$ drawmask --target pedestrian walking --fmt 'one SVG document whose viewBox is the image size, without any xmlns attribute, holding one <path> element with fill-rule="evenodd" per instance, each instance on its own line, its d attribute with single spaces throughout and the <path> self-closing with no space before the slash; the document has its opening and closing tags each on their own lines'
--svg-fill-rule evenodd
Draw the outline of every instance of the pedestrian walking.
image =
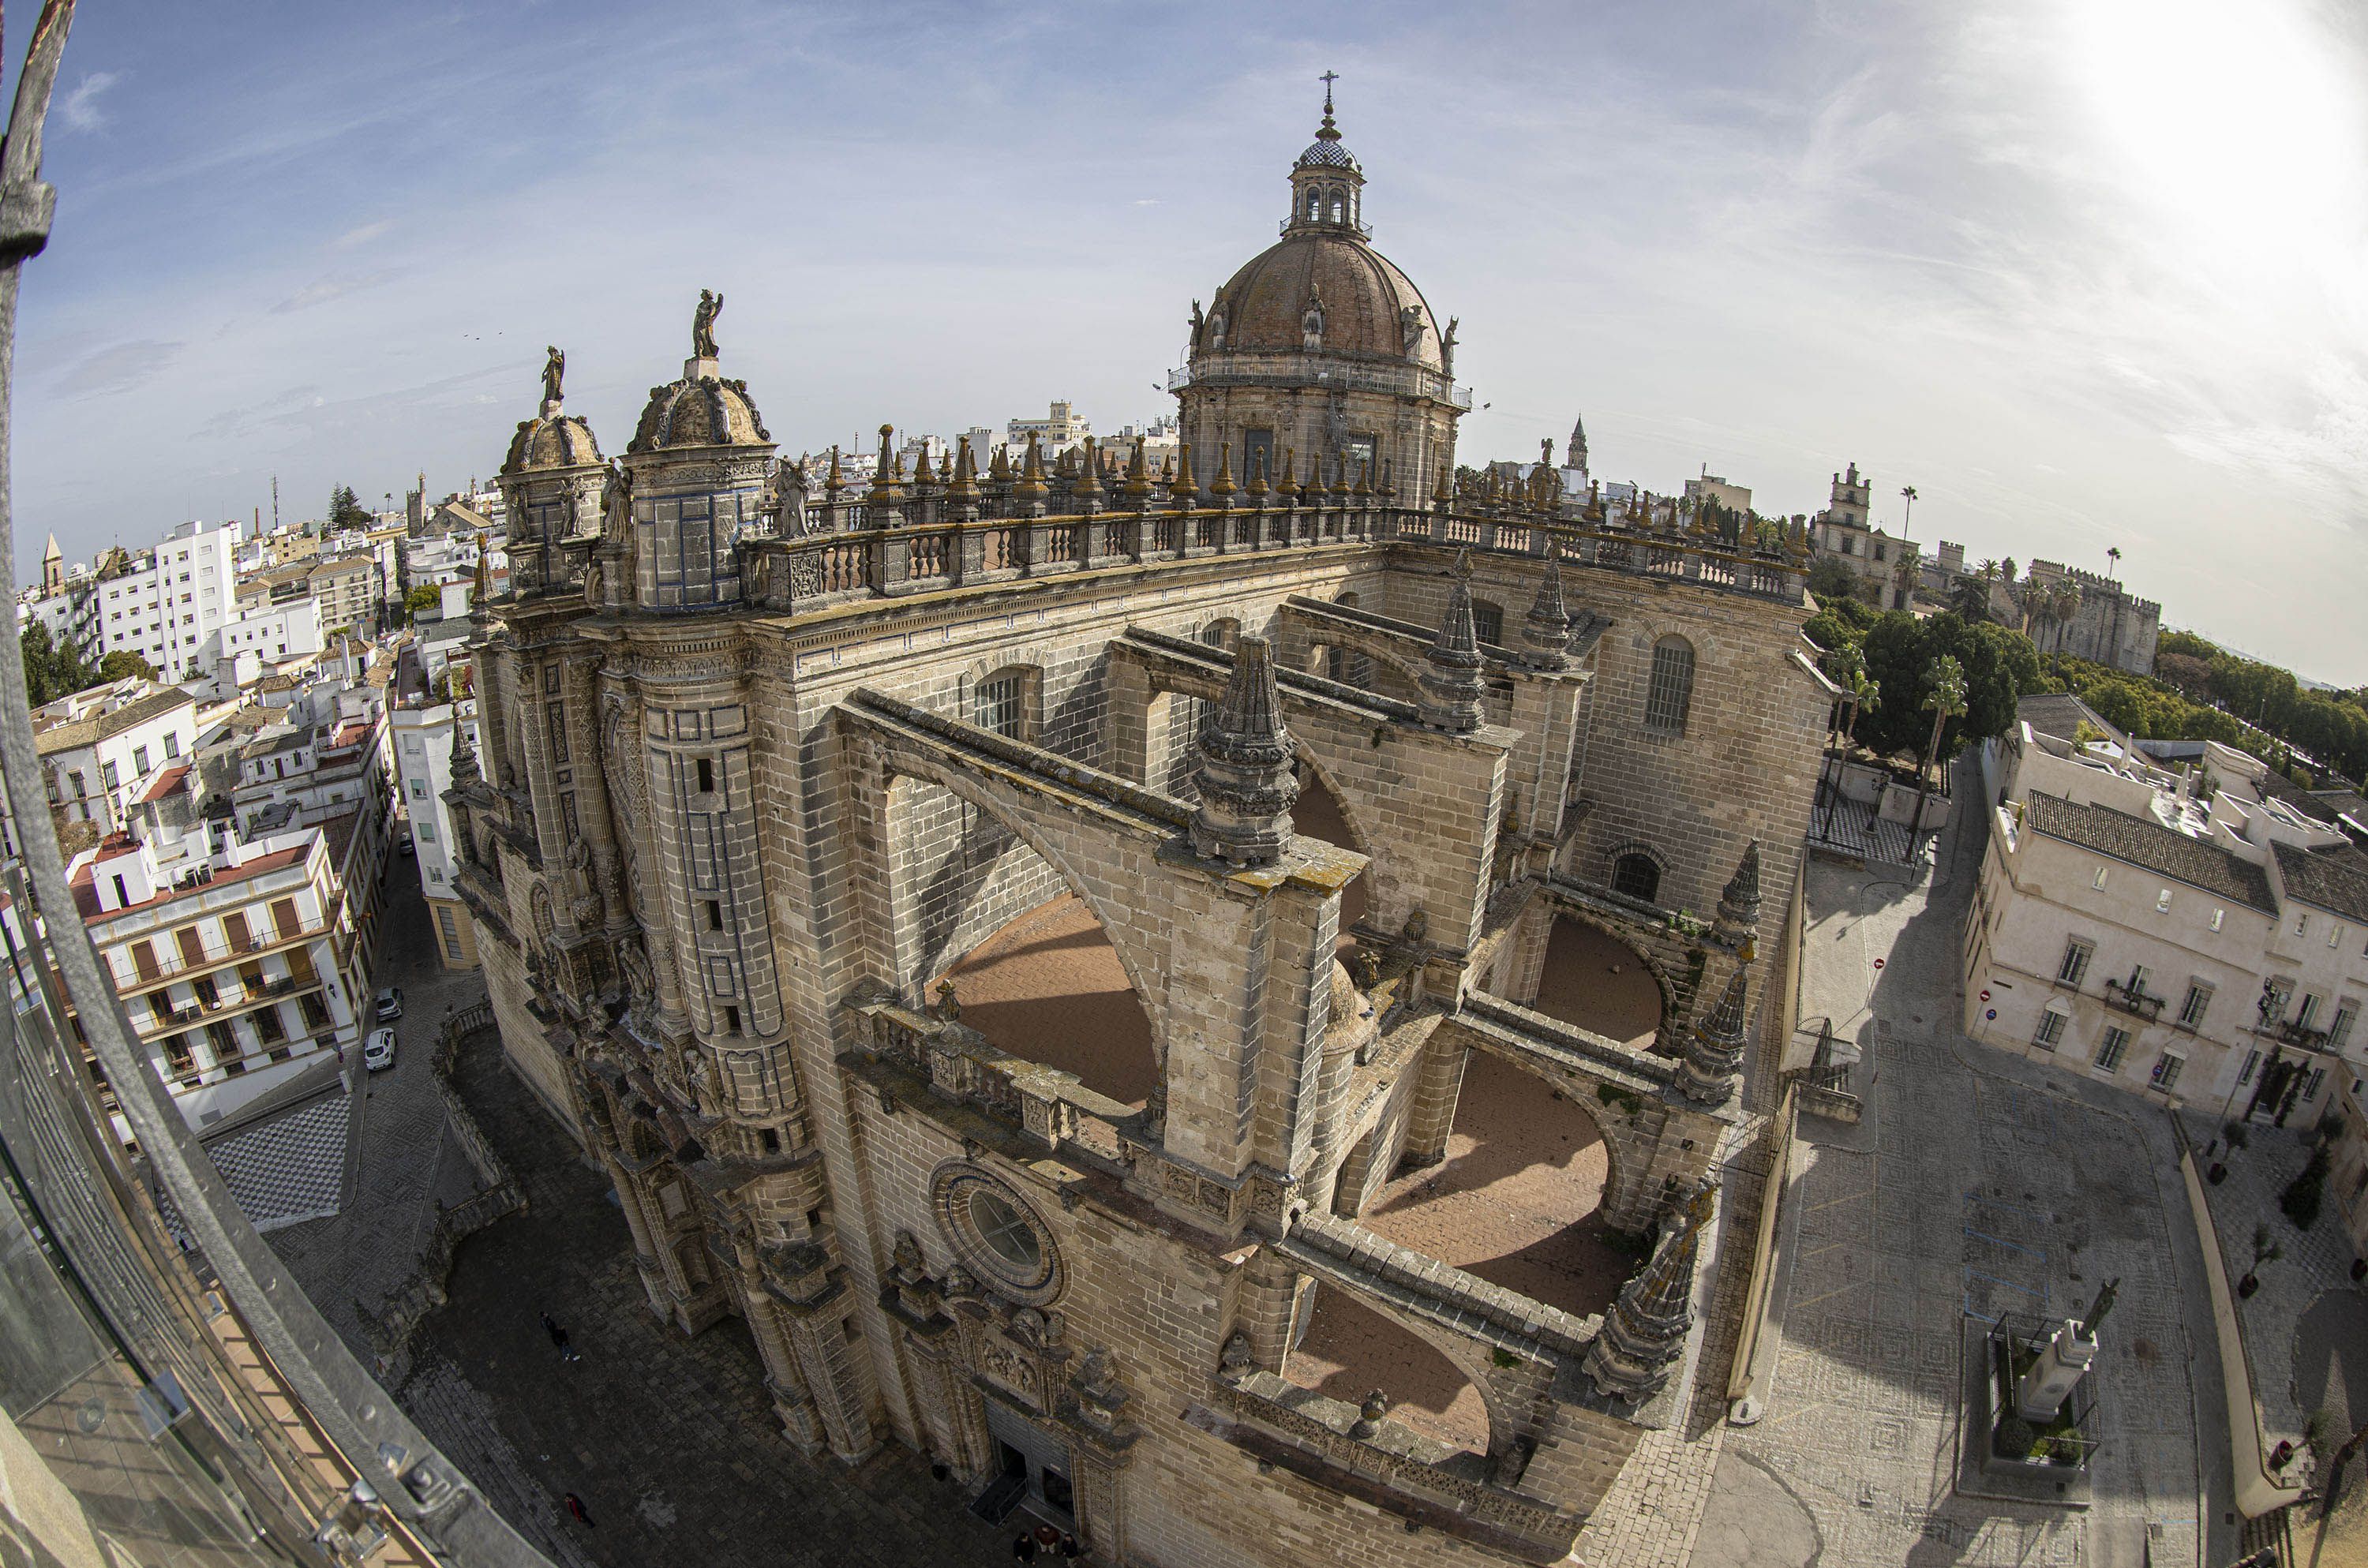
<svg viewBox="0 0 2368 1568">
<path fill-rule="evenodd" d="M 588 1528 L 595 1528 L 585 1505 L 577 1494 L 570 1492 L 564 1494 L 564 1503 L 571 1516 L 580 1524 Z"/>
<path fill-rule="evenodd" d="M 1031 1536 L 1024 1531 L 1015 1539 L 1010 1551 L 1014 1560 L 1020 1562 L 1033 1562 L 1037 1556 L 1037 1547 Z"/>
<path fill-rule="evenodd" d="M 1082 1558 L 1083 1554 L 1081 1544 L 1074 1534 L 1064 1532 L 1060 1540 L 1059 1551 L 1062 1558 L 1065 1560 L 1077 1560 Z"/>
<path fill-rule="evenodd" d="M 541 1323 L 564 1360 L 571 1363 L 580 1359 L 580 1354 L 572 1346 L 567 1330 L 547 1312 L 541 1314 Z"/>
</svg>

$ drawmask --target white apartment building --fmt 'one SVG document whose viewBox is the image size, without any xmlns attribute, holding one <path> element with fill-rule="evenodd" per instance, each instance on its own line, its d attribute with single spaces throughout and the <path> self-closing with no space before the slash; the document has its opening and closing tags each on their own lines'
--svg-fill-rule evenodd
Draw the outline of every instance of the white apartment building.
<svg viewBox="0 0 2368 1568">
<path fill-rule="evenodd" d="M 320 605 L 313 597 L 301 597 L 276 602 L 262 597 L 246 604 L 222 628 L 215 651 L 207 662 L 210 667 L 220 660 L 251 653 L 266 664 L 318 655 L 324 644 Z"/>
<path fill-rule="evenodd" d="M 369 993 L 368 948 L 339 880 L 359 816 L 247 841 L 225 824 L 199 822 L 185 789 L 147 803 L 136 831 L 113 835 L 69 862 L 69 887 L 141 1041 L 190 1125 L 201 1131 L 309 1069 L 327 1067 L 358 1045 Z M 104 1102 L 113 1108 L 104 1077 L 92 1063 Z"/>
<path fill-rule="evenodd" d="M 208 672 L 208 647 L 236 609 L 236 556 L 240 528 L 236 521 L 211 527 L 190 521 L 178 526 L 159 544 L 133 554 L 116 552 L 78 589 L 82 603 L 74 619 L 86 654 L 94 663 L 108 652 L 124 651 L 142 656 L 166 679 Z"/>
<path fill-rule="evenodd" d="M 2316 1122 L 2351 1077 L 2368 1072 L 2368 1036 L 2358 1021 L 2368 998 L 2368 858 L 2339 831 L 2253 788 L 2254 759 L 2215 745 L 2201 768 L 2172 775 L 2148 763 L 2091 714 L 2096 729 L 2111 738 L 2083 745 L 2032 723 L 2029 711 L 2006 738 L 1987 743 L 1981 758 L 1992 828 L 1963 946 L 1966 1032 L 1980 1041 L 2154 1098 L 2208 1108 L 2211 1114 Z M 2070 699 L 2028 699 L 2025 706 L 2068 704 Z"/>
<path fill-rule="evenodd" d="M 464 739 L 472 751 L 477 749 L 476 699 L 431 703 L 420 699 L 397 705 L 390 718 L 397 784 L 423 889 L 436 929 L 439 955 L 448 969 L 475 968 L 478 961 L 472 926 L 457 890 L 458 865 L 445 794 L 452 782 L 451 763 L 456 739 Z"/>
<path fill-rule="evenodd" d="M 252 734 L 239 748 L 237 779 L 230 796 L 233 818 L 246 836 L 320 823 L 360 810 L 374 817 L 383 815 L 388 794 L 383 743 L 386 722 L 380 693 L 366 685 L 324 676 L 300 690 L 274 722 Z"/>
<path fill-rule="evenodd" d="M 47 781 L 49 798 L 64 822 L 96 824 L 102 832 L 119 831 L 132 822 L 131 807 L 149 791 L 162 775 L 193 758 L 197 735 L 197 700 L 182 690 L 131 679 L 63 697 L 33 711 L 37 752 Z"/>
</svg>

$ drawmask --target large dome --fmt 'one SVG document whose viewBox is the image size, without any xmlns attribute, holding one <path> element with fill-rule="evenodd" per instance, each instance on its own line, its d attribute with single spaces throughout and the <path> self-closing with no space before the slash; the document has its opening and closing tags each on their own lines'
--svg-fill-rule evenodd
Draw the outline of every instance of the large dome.
<svg viewBox="0 0 2368 1568">
<path fill-rule="evenodd" d="M 1292 233 L 1243 266 L 1219 292 L 1196 347 L 1202 352 L 1266 351 L 1302 353 L 1307 345 L 1312 302 L 1321 310 L 1320 351 L 1326 354 L 1386 358 L 1441 370 L 1438 325 L 1419 290 L 1398 267 L 1353 233 L 1334 228 Z"/>
</svg>

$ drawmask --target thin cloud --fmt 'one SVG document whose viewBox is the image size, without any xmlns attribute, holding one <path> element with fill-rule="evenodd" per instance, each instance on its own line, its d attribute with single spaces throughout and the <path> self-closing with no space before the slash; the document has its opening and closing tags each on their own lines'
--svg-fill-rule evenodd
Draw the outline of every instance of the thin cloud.
<svg viewBox="0 0 2368 1568">
<path fill-rule="evenodd" d="M 382 219 L 349 230 L 331 242 L 330 248 L 334 250 L 349 249 L 368 243 L 391 232 L 394 226 L 393 219 Z"/>
<path fill-rule="evenodd" d="M 59 105 L 59 112 L 67 125 L 76 131 L 96 131 L 108 123 L 110 117 L 101 108 L 97 99 L 121 80 L 120 73 L 102 71 L 87 74 Z"/>
<path fill-rule="evenodd" d="M 153 377 L 177 358 L 185 346 L 179 341 L 142 340 L 119 344 L 85 358 L 60 378 L 55 388 L 61 397 L 78 400 L 126 392 Z"/>
<path fill-rule="evenodd" d="M 272 307 L 273 313 L 287 314 L 322 304 L 356 291 L 373 287 L 387 280 L 394 275 L 387 270 L 371 273 L 325 277 L 316 280 Z"/>
</svg>

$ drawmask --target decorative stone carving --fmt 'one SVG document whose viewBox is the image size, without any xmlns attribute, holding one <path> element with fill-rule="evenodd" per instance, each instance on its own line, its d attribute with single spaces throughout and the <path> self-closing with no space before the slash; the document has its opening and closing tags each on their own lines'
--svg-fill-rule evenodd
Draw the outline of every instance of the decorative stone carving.
<svg viewBox="0 0 2368 1568">
<path fill-rule="evenodd" d="M 1268 865 L 1278 859 L 1293 833 L 1290 812 L 1299 794 L 1292 737 L 1282 724 L 1277 685 L 1266 639 L 1247 635 L 1240 638 L 1234 667 L 1222 700 L 1211 711 L 1199 736 L 1199 762 L 1193 777 L 1201 800 L 1190 831 L 1196 854 L 1242 866 Z"/>
</svg>

